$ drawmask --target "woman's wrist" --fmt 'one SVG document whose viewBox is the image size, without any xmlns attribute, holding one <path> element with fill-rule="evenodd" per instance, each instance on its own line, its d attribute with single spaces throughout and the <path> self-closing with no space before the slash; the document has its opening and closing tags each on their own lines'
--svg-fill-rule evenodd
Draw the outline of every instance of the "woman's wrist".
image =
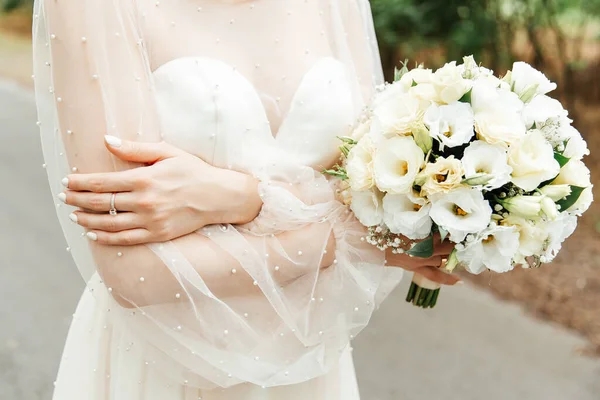
<svg viewBox="0 0 600 400">
<path fill-rule="evenodd" d="M 258 187 L 259 181 L 251 175 L 235 171 L 224 169 L 217 169 L 216 180 L 218 197 L 216 199 L 217 207 L 218 211 L 214 213 L 215 220 L 209 223 L 242 224 L 250 222 L 256 218 L 260 212 L 263 203 L 259 195 Z"/>
</svg>

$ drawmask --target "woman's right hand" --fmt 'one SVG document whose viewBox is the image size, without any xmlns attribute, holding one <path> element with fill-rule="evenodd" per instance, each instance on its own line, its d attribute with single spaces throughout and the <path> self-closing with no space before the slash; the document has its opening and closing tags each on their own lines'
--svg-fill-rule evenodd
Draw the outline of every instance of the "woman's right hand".
<svg viewBox="0 0 600 400">
<path fill-rule="evenodd" d="M 454 248 L 455 244 L 448 241 L 441 242 L 439 235 L 434 235 L 434 256 L 427 258 L 411 257 L 405 253 L 401 254 L 393 254 L 390 249 L 386 253 L 387 266 L 392 267 L 398 267 L 411 272 L 417 273 L 432 281 L 445 285 L 454 285 L 458 283 L 462 283 L 462 280 L 455 275 L 443 272 L 440 268 L 447 259 Z"/>
</svg>

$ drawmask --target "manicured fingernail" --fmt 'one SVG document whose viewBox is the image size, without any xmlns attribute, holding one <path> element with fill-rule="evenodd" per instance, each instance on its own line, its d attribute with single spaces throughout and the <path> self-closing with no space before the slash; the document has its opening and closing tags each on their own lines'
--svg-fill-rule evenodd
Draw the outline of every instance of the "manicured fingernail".
<svg viewBox="0 0 600 400">
<path fill-rule="evenodd" d="M 67 189 L 69 184 L 69 180 L 66 176 L 65 178 L 63 178 L 61 182 L 63 186 L 67 187 Z"/>
<path fill-rule="evenodd" d="M 109 135 L 105 135 L 105 140 L 111 147 L 115 147 L 117 148 L 121 147 L 122 143 L 121 139 L 117 137 Z"/>
<path fill-rule="evenodd" d="M 95 241 L 97 240 L 97 234 L 93 232 L 87 232 L 86 235 L 90 240 Z"/>
<path fill-rule="evenodd" d="M 77 223 L 78 221 L 77 215 L 73 213 L 72 212 L 69 216 L 69 218 L 70 218 L 72 222 Z"/>
<path fill-rule="evenodd" d="M 66 203 L 66 197 L 67 197 L 65 193 L 63 192 L 61 193 L 59 193 L 57 197 L 64 203 Z"/>
<path fill-rule="evenodd" d="M 464 285 L 465 284 L 464 281 L 460 280 L 461 281 L 456 282 L 456 285 Z"/>
</svg>

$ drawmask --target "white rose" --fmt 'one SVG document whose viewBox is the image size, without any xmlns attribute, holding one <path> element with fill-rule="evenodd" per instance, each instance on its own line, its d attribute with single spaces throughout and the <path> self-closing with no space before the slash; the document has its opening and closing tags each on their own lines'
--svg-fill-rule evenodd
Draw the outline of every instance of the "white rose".
<svg viewBox="0 0 600 400">
<path fill-rule="evenodd" d="M 535 189 L 543 182 L 551 179 L 557 176 L 560 170 L 560 166 L 554 157 L 554 151 L 552 147 L 538 130 L 533 130 L 528 133 L 522 141 L 512 144 L 508 151 L 508 163 L 513 168 L 512 177 L 512 182 L 517 186 L 526 191 L 531 191 Z"/>
<path fill-rule="evenodd" d="M 468 234 L 475 234 L 480 232 L 488 226 L 492 214 L 492 210 L 488 202 L 484 198 L 482 192 L 476 189 L 468 188 L 460 188 L 448 193 L 436 195 L 433 199 L 432 207 L 430 211 L 430 216 L 436 224 L 449 232 L 450 240 L 456 243 L 462 242 Z"/>
<path fill-rule="evenodd" d="M 473 112 L 470 105 L 462 102 L 456 102 L 446 105 L 438 106 L 434 104 L 429 107 L 425 113 L 424 118 L 424 123 L 429 127 L 430 135 L 446 146 L 451 147 L 457 147 L 469 142 L 474 135 L 474 119 Z"/>
<path fill-rule="evenodd" d="M 429 103 L 409 93 L 399 92 L 374 108 L 373 113 L 374 117 L 378 120 L 378 128 L 381 129 L 381 134 L 386 137 L 390 137 L 396 135 L 407 135 L 411 133 L 411 129 L 414 124 L 421 120 Z"/>
<path fill-rule="evenodd" d="M 492 144 L 500 143 L 509 145 L 522 139 L 526 132 L 525 124 L 522 118 L 522 110 L 524 105 L 515 94 L 505 89 L 499 88 L 495 86 L 488 80 L 478 80 L 473 87 L 471 104 L 473 108 L 475 121 L 475 129 L 480 139 Z"/>
<path fill-rule="evenodd" d="M 536 97 L 530 102 L 525 105 L 523 112 L 525 123 L 528 129 L 532 128 L 535 125 L 541 126 L 550 119 L 557 119 L 567 118 L 568 114 L 559 101 L 545 95 L 541 95 Z"/>
<path fill-rule="evenodd" d="M 577 217 L 564 213 L 566 214 L 560 214 L 558 218 L 545 226 L 545 230 L 549 235 L 546 242 L 545 251 L 543 255 L 545 263 L 551 262 L 562 248 L 562 243 L 569 237 L 570 237 L 577 227 Z"/>
<path fill-rule="evenodd" d="M 421 193 L 429 196 L 441 192 L 446 193 L 460 186 L 462 181 L 464 173 L 461 161 L 454 158 L 454 156 L 450 156 L 446 158 L 442 157 L 438 157 L 434 163 L 428 163 L 423 171 L 419 175 L 418 180 L 425 180 L 421 185 Z"/>
<path fill-rule="evenodd" d="M 541 254 L 544 248 L 545 243 L 548 238 L 549 233 L 545 228 L 543 224 L 538 224 L 517 215 L 510 215 L 502 221 L 502 226 L 514 226 L 517 230 L 519 234 L 519 248 L 516 260 L 519 263 L 525 263 L 525 257 Z"/>
<path fill-rule="evenodd" d="M 492 225 L 480 234 L 476 240 L 467 244 L 463 249 L 457 252 L 457 256 L 460 261 L 470 273 L 479 274 L 487 269 L 500 273 L 508 272 L 513 269 L 513 258 L 519 247 L 519 234 L 516 228 L 502 226 Z"/>
<path fill-rule="evenodd" d="M 400 195 L 388 194 L 383 198 L 384 218 L 384 222 L 392 233 L 403 235 L 412 240 L 418 240 L 426 238 L 430 235 L 432 226 L 432 221 L 429 215 L 431 204 L 426 204 L 424 199 L 411 194 L 407 195 Z"/>
<path fill-rule="evenodd" d="M 459 100 L 461 98 L 472 88 L 472 81 L 463 78 L 461 70 L 456 64 L 456 62 L 451 62 L 436 71 L 431 78 L 431 83 L 437 96 L 436 96 L 435 102 L 449 104 Z"/>
<path fill-rule="evenodd" d="M 462 161 L 466 179 L 475 178 L 478 176 L 486 175 L 491 177 L 483 187 L 488 190 L 498 188 L 509 182 L 512 169 L 508 164 L 508 158 L 506 150 L 503 146 L 489 144 L 483 141 L 474 141 L 465 149 Z"/>
<path fill-rule="evenodd" d="M 416 176 L 419 172 L 424 162 L 424 153 L 414 141 L 412 137 L 394 137 L 381 143 L 374 156 L 374 175 L 376 183 L 379 189 L 386 192 L 397 194 L 406 194 L 411 192 L 414 182 Z"/>
<path fill-rule="evenodd" d="M 427 84 L 431 83 L 433 73 L 431 69 L 419 68 L 414 68 L 402 76 L 399 82 L 405 91 L 409 91 L 414 86 L 412 85 Z"/>
<path fill-rule="evenodd" d="M 373 158 L 374 148 L 371 140 L 369 136 L 365 136 L 352 148 L 348 155 L 346 166 L 346 171 L 349 178 L 349 183 L 352 189 L 356 191 L 364 191 L 372 188 L 374 184 L 373 175 Z"/>
<path fill-rule="evenodd" d="M 374 109 L 387 102 L 392 100 L 396 97 L 403 94 L 407 94 L 407 89 L 399 82 L 393 82 L 395 83 L 385 85 L 383 90 L 376 94 L 370 107 Z"/>
<path fill-rule="evenodd" d="M 380 225 L 383 221 L 383 206 L 382 202 L 383 198 L 383 193 L 374 188 L 373 190 L 363 191 L 352 191 L 351 193 L 352 199 L 350 207 L 361 224 L 368 227 Z"/>
<path fill-rule="evenodd" d="M 528 64 L 524 62 L 514 62 L 511 74 L 511 86 L 514 92 L 520 96 L 520 97 L 525 96 L 530 100 L 536 95 L 543 95 L 556 89 L 557 85 L 553 83 L 541 72 L 532 67 Z"/>
<path fill-rule="evenodd" d="M 578 131 L 574 127 L 570 126 L 568 128 L 564 128 L 567 130 L 567 143 L 564 150 L 562 154 L 566 157 L 570 159 L 581 160 L 585 156 L 590 154 L 588 147 L 586 142 Z"/>
<path fill-rule="evenodd" d="M 554 185 L 566 184 L 581 187 L 587 187 L 591 185 L 590 176 L 590 172 L 583 162 L 579 160 L 569 160 L 560 170 L 560 172 L 556 178 L 552 183 Z"/>
</svg>

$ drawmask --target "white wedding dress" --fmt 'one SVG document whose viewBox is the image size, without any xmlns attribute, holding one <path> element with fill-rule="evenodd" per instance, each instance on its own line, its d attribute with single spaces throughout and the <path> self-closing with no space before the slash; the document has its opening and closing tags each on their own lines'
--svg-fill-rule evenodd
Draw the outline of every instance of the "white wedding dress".
<svg viewBox="0 0 600 400">
<path fill-rule="evenodd" d="M 362 241 L 363 228 L 336 198 L 336 185 L 319 172 L 338 160 L 338 136 L 346 136 L 376 84 L 382 81 L 367 0 L 164 0 L 160 1 L 38 0 L 35 7 L 35 74 L 42 143 L 53 194 L 64 190 L 59 181 L 69 173 L 111 172 L 135 167 L 110 156 L 101 140 L 105 133 L 131 140 L 167 141 L 219 167 L 246 172 L 259 178 L 264 207 L 256 220 L 244 226 L 210 226 L 170 242 L 117 248 L 88 243 L 81 228 L 68 221 L 69 207 L 57 204 L 59 219 L 74 258 L 88 285 L 75 313 L 55 385 L 54 399 L 127 400 L 272 399 L 355 400 L 359 398 L 349 340 L 366 326 L 373 311 L 400 279 L 384 265 L 383 254 Z M 329 236 L 336 238 L 335 259 L 328 268 L 320 268 Z M 212 271 L 210 266 L 213 259 L 231 260 L 231 269 Z"/>
</svg>

